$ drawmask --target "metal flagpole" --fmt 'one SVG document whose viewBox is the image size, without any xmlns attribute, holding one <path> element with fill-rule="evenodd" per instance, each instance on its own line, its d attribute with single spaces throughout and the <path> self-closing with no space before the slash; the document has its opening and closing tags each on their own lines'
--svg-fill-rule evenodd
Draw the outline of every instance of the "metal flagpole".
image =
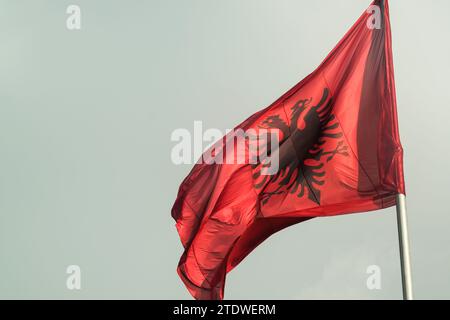
<svg viewBox="0 0 450 320">
<path fill-rule="evenodd" d="M 397 220 L 399 239 L 400 254 L 402 279 L 403 295 L 403 300 L 413 300 L 412 280 L 411 275 L 411 265 L 410 258 L 409 241 L 407 221 L 406 208 L 406 197 L 402 194 L 397 194 Z"/>
</svg>

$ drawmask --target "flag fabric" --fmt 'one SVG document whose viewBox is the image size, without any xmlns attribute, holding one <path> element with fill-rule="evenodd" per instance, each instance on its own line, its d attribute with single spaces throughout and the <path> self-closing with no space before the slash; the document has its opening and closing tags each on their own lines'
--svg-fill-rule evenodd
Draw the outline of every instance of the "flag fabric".
<svg viewBox="0 0 450 320">
<path fill-rule="evenodd" d="M 388 1 L 376 0 L 368 11 L 364 13 L 317 69 L 270 106 L 252 116 L 237 127 L 242 130 L 267 128 L 279 132 L 279 148 L 269 150 L 279 158 L 278 171 L 271 175 L 263 175 L 264 163 L 218 164 L 197 163 L 181 185 L 172 212 L 181 241 L 185 249 L 178 266 L 178 274 L 193 297 L 197 299 L 223 299 L 226 274 L 239 264 L 248 254 L 271 235 L 285 228 L 312 218 L 371 211 L 396 205 L 396 194 L 405 193 L 403 174 L 403 155 L 398 129 Z M 377 11 L 381 18 L 377 24 Z"/>
</svg>

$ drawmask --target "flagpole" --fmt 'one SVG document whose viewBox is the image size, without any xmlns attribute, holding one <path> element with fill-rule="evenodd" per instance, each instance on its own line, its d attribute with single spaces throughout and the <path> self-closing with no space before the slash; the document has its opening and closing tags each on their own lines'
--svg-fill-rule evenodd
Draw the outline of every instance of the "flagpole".
<svg viewBox="0 0 450 320">
<path fill-rule="evenodd" d="M 405 300 L 413 300 L 412 280 L 411 273 L 410 251 L 409 246 L 409 241 L 407 220 L 406 209 L 406 196 L 402 194 L 397 194 L 397 220 L 399 240 L 400 253 L 401 269 L 402 278 L 403 298 Z"/>
</svg>

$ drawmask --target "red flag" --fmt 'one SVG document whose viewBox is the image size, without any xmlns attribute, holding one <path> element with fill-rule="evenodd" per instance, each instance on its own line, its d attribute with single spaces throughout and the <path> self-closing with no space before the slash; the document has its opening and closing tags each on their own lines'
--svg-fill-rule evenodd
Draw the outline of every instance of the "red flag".
<svg viewBox="0 0 450 320">
<path fill-rule="evenodd" d="M 178 265 L 178 272 L 190 293 L 197 299 L 223 299 L 226 274 L 236 266 L 255 248 L 271 235 L 287 227 L 311 218 L 377 210 L 395 205 L 397 193 L 404 193 L 402 149 L 398 131 L 388 3 L 381 0 L 375 0 L 370 10 L 366 11 L 317 69 L 266 109 L 254 115 L 237 127 L 245 131 L 267 129 L 274 130 L 279 134 L 280 142 L 278 148 L 267 147 L 268 154 L 279 158 L 277 173 L 264 176 L 265 162 L 226 164 L 210 164 L 199 162 L 180 186 L 178 196 L 171 212 L 185 250 Z M 223 147 L 233 138 L 227 136 L 221 142 Z M 212 154 L 225 154 L 224 149 L 217 148 Z M 247 139 L 245 147 L 250 150 L 251 143 Z"/>
</svg>

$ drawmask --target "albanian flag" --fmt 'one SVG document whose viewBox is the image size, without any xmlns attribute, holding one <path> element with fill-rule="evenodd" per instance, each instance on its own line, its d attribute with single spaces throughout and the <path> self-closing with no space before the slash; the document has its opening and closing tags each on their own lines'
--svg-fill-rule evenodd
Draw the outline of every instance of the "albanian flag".
<svg viewBox="0 0 450 320">
<path fill-rule="evenodd" d="M 278 148 L 267 147 L 270 155 L 278 157 L 278 170 L 269 176 L 262 171 L 268 162 L 227 164 L 198 162 L 181 185 L 172 212 L 180 238 L 185 249 L 178 266 L 178 274 L 195 299 L 223 299 L 226 274 L 239 264 L 250 252 L 271 235 L 287 227 L 312 218 L 371 211 L 396 205 L 396 195 L 404 192 L 402 149 L 399 139 L 388 5 L 387 1 L 377 0 L 359 19 L 317 69 L 267 108 L 252 116 L 236 128 L 244 130 L 274 129 L 279 135 Z M 231 140 L 227 136 L 219 142 L 225 145 Z M 216 147 L 215 156 L 225 153 Z M 244 146 L 249 149 L 252 142 L 248 140 Z"/>
</svg>

